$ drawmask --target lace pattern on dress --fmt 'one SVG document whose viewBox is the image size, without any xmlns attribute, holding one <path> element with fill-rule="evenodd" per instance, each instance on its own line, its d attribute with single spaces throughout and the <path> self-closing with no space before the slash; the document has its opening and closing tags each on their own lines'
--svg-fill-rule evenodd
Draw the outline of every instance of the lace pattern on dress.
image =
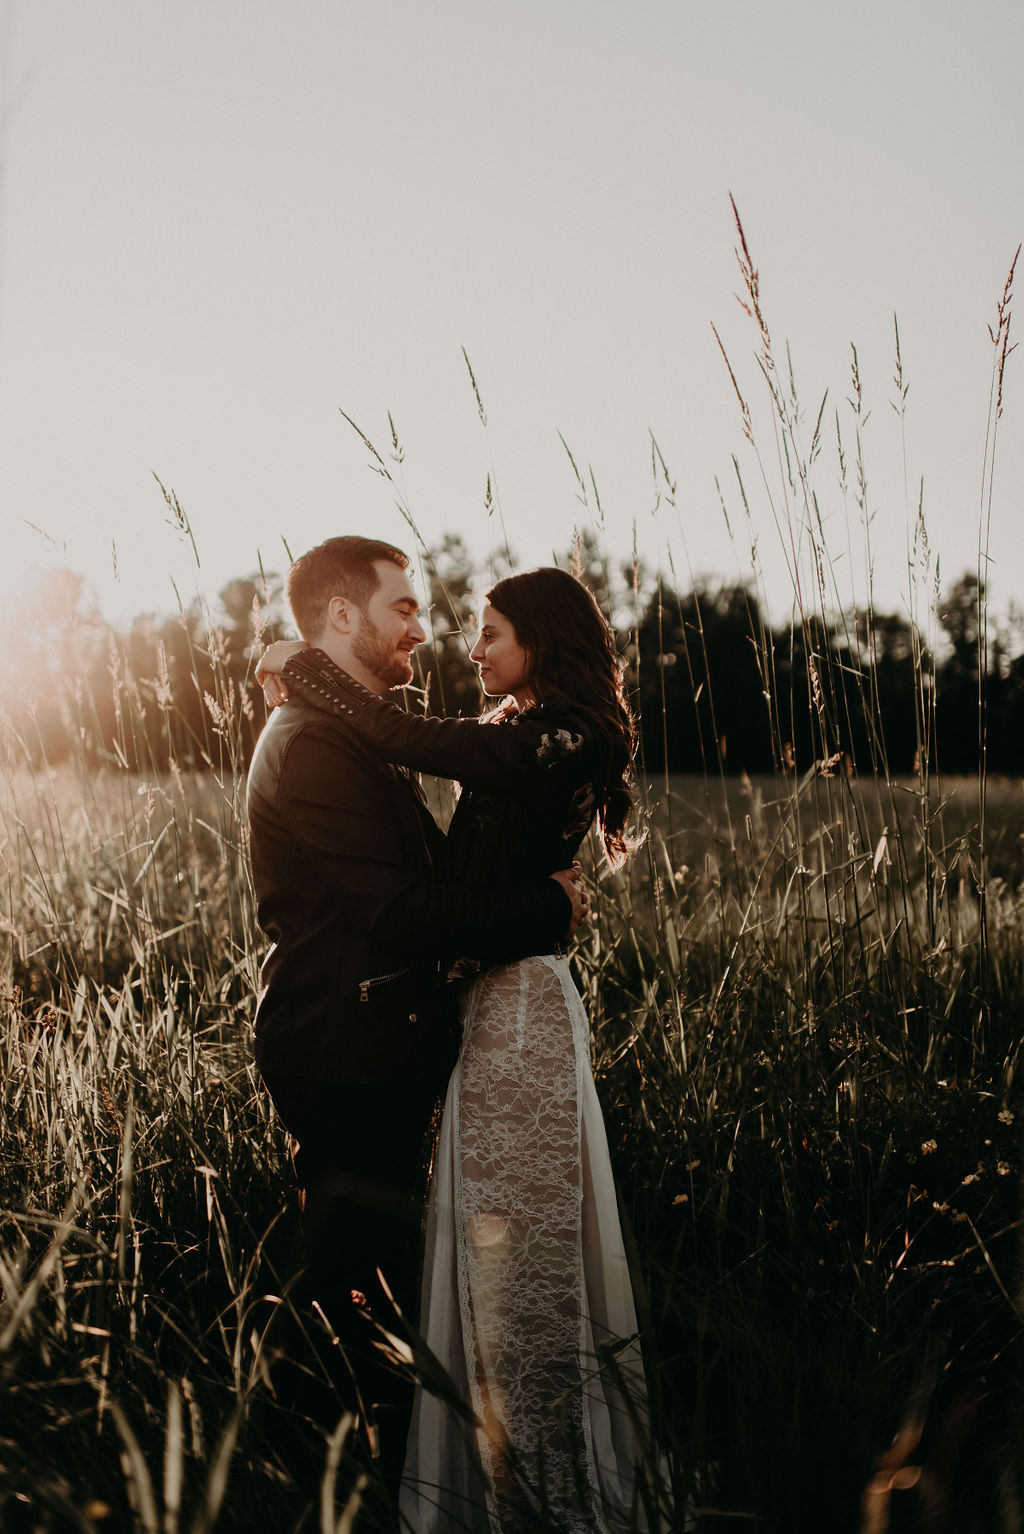
<svg viewBox="0 0 1024 1534">
<path fill-rule="evenodd" d="M 493 1528 L 529 1528 L 535 1487 L 570 1531 L 588 1532 L 604 1528 L 585 1399 L 589 1365 L 581 1240 L 581 1107 L 578 1074 L 579 1047 L 559 976 L 544 959 L 530 959 L 492 970 L 477 983 L 467 1006 L 462 1068 L 453 1107 L 461 1150 L 456 1191 L 458 1287 L 471 1403 L 484 1430 L 477 1435 Z"/>
<path fill-rule="evenodd" d="M 436 1161 L 426 1246 L 421 1324 L 427 1344 L 476 1419 L 476 1428 L 428 1389 L 417 1392 L 401 1503 L 403 1526 L 418 1534 L 533 1534 L 538 1526 L 556 1526 L 567 1534 L 634 1534 L 649 1527 L 638 1498 L 642 1435 L 647 1434 L 646 1398 L 634 1308 L 605 1133 L 591 1070 L 588 1019 L 564 958 L 547 954 L 487 970 L 465 988 L 462 1005 L 464 1041 L 449 1087 Z M 607 1343 L 615 1349 L 615 1369 L 607 1368 L 599 1349 Z"/>
</svg>

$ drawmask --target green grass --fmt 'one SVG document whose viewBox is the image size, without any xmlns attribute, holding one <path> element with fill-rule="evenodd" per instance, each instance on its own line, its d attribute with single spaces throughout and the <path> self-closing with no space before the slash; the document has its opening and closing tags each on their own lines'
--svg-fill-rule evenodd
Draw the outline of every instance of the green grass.
<svg viewBox="0 0 1024 1534">
<path fill-rule="evenodd" d="M 1014 1469 L 1019 1430 L 1019 1093 L 1014 1090 L 1024 992 L 1019 901 L 1009 885 L 992 903 L 990 997 L 984 1005 L 977 959 L 977 898 L 953 854 L 969 818 L 969 784 L 953 785 L 947 817 L 956 826 L 939 910 L 945 925 L 934 951 L 923 943 L 922 855 L 905 836 L 905 889 L 875 849 L 879 790 L 838 779 L 776 786 L 674 781 L 627 876 L 604 877 L 577 952 L 578 975 L 593 1020 L 595 1068 L 637 1255 L 656 1420 L 680 1504 L 701 1466 L 714 1465 L 709 1500 L 771 1528 L 858 1528 L 860 1499 L 878 1456 L 907 1414 L 924 1418 L 924 1448 L 970 1414 L 957 1496 L 961 1527 L 984 1528 Z M 208 777 L 146 785 L 118 774 L 80 780 L 71 771 L 9 783 L 3 809 L 6 903 L 3 1133 L 2 1514 L 4 1528 L 204 1527 L 284 1527 L 319 1526 L 323 1443 L 302 1486 L 292 1485 L 268 1368 L 297 1232 L 282 1144 L 247 1058 L 255 943 L 232 789 Z M 838 832 L 858 795 L 872 834 L 861 856 Z M 1014 826 L 1018 786 L 992 791 L 990 832 Z M 348 1443 L 339 1457 L 341 1502 L 361 1469 Z"/>
<path fill-rule="evenodd" d="M 906 1416 L 923 1418 L 925 1439 L 914 1463 L 953 1464 L 941 1435 L 963 1429 L 961 1479 L 950 1492 L 952 1527 L 994 1527 L 1020 1439 L 1020 1095 L 1021 897 L 1002 886 L 990 909 L 989 967 L 981 973 L 977 889 L 961 867 L 958 835 L 931 890 L 924 877 L 925 846 L 905 835 L 894 873 L 872 836 L 857 845 L 852 798 L 866 823 L 883 816 L 877 786 L 826 782 L 776 786 L 774 801 L 738 784 L 704 797 L 698 784 L 674 784 L 671 833 L 665 804 L 632 879 L 599 908 L 593 932 L 580 943 L 585 993 L 595 1026 L 598 1074 L 619 1171 L 649 1267 L 652 1335 L 658 1338 L 662 1420 L 685 1421 L 719 1469 L 719 1498 L 735 1510 L 757 1510 L 767 1528 L 855 1528 L 874 1461 Z M 1006 787 L 1009 814 L 1019 790 Z"/>
<path fill-rule="evenodd" d="M 911 781 L 889 773 L 869 650 L 851 674 L 820 641 L 843 621 L 822 510 L 836 482 L 823 403 L 808 438 L 791 378 L 783 384 L 742 229 L 740 252 L 768 421 L 763 424 L 732 369 L 758 493 L 735 467 L 741 524 L 753 532 L 763 511 L 791 554 L 794 617 L 808 673 L 781 689 L 763 629 L 753 633 L 780 770 L 772 780 L 725 779 L 710 740 L 705 777 L 651 785 L 642 811 L 646 838 L 624 874 L 599 876 L 574 963 L 592 1023 L 594 1065 L 632 1244 L 659 1451 L 656 1494 L 673 1529 L 688 1505 L 703 1534 L 739 1527 L 836 1534 L 919 1528 L 1016 1534 L 1024 1497 L 1020 1093 L 1024 973 L 1021 784 L 988 779 L 980 684 L 978 777 L 946 783 L 934 772 L 935 702 L 927 666 L 937 585 L 921 511 L 900 487 L 893 499 L 911 527 L 907 590 L 916 646 L 918 770 Z M 259 955 L 244 845 L 242 703 L 218 682 L 216 635 L 209 644 L 213 770 L 199 776 L 90 772 L 85 756 L 58 771 L 28 773 L 16 739 L 0 765 L 0 981 L 4 1112 L 0 1126 L 0 1527 L 15 1531 L 338 1530 L 378 1526 L 375 1477 L 348 1422 L 328 1441 L 292 1416 L 275 1391 L 275 1366 L 304 1323 L 289 1297 L 299 1227 L 282 1142 L 247 1055 Z M 841 509 L 870 544 L 868 432 L 855 358 L 849 416 L 834 415 Z M 1008 284 L 997 313 L 978 543 L 983 568 L 1009 324 Z M 160 697 L 159 680 L 113 672 L 122 760 L 146 761 L 145 697 Z M 874 726 L 871 773 L 849 779 L 842 761 L 851 687 Z M 816 762 L 800 775 L 784 770 L 795 707 L 809 710 Z M 654 445 L 661 505 L 672 507 L 676 488 Z M 977 671 L 986 677 L 986 609 L 982 607 Z M 870 577 L 857 609 L 871 635 Z M 898 416 L 908 398 L 897 351 Z"/>
</svg>

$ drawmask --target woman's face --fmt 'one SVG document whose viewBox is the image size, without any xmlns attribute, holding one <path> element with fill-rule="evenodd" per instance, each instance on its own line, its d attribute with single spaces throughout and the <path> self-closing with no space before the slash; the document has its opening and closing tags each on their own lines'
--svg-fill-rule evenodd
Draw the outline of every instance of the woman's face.
<svg viewBox="0 0 1024 1534">
<path fill-rule="evenodd" d="M 514 696 L 521 705 L 528 701 L 529 693 L 527 682 L 529 659 L 527 651 L 519 644 L 511 621 L 486 601 L 482 609 L 479 635 L 471 653 L 471 658 L 478 666 L 481 685 L 486 695 L 493 697 Z"/>
</svg>

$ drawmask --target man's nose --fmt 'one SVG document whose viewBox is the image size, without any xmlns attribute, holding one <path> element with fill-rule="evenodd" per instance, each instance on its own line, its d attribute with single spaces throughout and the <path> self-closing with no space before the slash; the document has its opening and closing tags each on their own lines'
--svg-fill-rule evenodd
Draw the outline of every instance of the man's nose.
<svg viewBox="0 0 1024 1534">
<path fill-rule="evenodd" d="M 426 632 L 419 622 L 413 621 L 409 629 L 409 634 L 416 644 L 420 644 L 426 640 Z"/>
</svg>

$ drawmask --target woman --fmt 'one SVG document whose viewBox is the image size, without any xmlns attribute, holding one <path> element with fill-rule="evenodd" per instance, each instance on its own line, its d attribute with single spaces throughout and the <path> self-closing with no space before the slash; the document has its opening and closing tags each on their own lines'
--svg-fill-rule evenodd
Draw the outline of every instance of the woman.
<svg viewBox="0 0 1024 1534">
<path fill-rule="evenodd" d="M 474 1426 L 425 1391 L 419 1392 L 409 1441 L 401 1511 L 414 1532 L 535 1530 L 542 1508 L 558 1526 L 579 1533 L 638 1526 L 637 1472 L 646 1403 L 635 1316 L 603 1124 L 591 1073 L 587 1019 L 563 954 L 507 958 L 455 955 L 460 974 L 476 972 L 462 999 L 463 1044 L 446 1099 L 427 1231 L 421 1321 L 424 1338 L 473 1409 Z M 564 571 L 550 567 L 503 579 L 487 594 L 473 655 L 485 694 L 505 701 L 482 722 L 415 717 L 363 689 L 320 652 L 273 645 L 260 662 L 260 674 L 282 670 L 287 688 L 342 716 L 376 754 L 399 765 L 459 779 L 463 789 L 448 832 L 452 880 L 521 880 L 567 866 L 595 820 L 610 864 L 624 860 L 634 725 L 623 691 L 612 632 L 588 589 Z M 267 699 L 279 702 L 285 691 L 271 678 Z"/>
</svg>

